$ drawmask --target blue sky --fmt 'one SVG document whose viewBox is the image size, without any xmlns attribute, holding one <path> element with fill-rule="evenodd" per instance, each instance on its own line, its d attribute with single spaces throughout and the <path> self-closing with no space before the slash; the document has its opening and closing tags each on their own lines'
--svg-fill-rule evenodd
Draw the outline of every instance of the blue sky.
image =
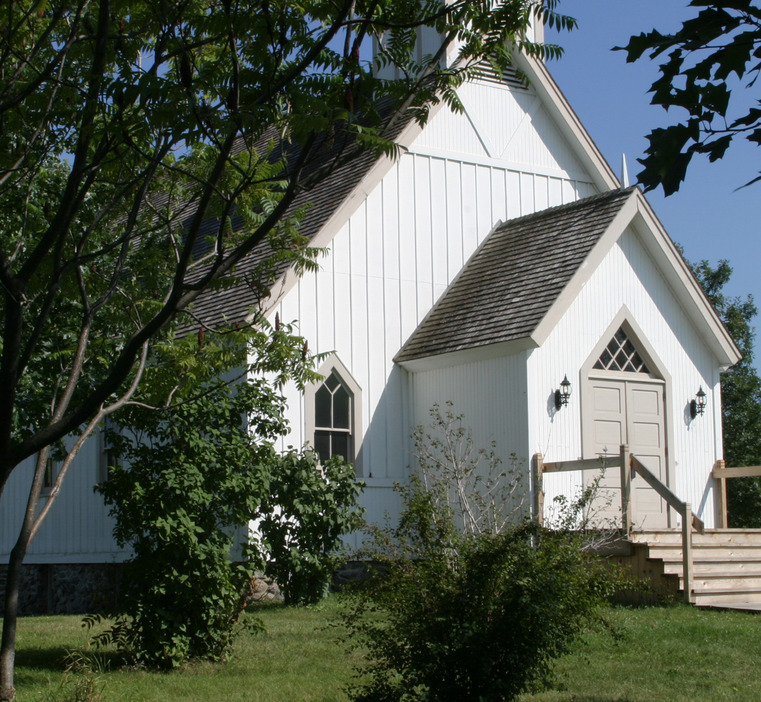
<svg viewBox="0 0 761 702">
<path fill-rule="evenodd" d="M 621 154 L 626 153 L 631 183 L 640 169 L 638 161 L 647 146 L 646 136 L 653 128 L 670 124 L 673 118 L 661 108 L 650 105 L 649 86 L 658 75 L 657 64 L 645 58 L 634 64 L 626 64 L 624 52 L 612 52 L 610 47 L 628 44 L 629 36 L 656 28 L 663 33 L 678 29 L 681 20 L 696 14 L 685 2 L 674 0 L 561 0 L 559 10 L 578 19 L 579 27 L 571 33 L 550 34 L 547 39 L 558 43 L 566 49 L 563 58 L 548 63 L 549 69 L 590 134 L 619 177 L 621 172 Z M 761 184 L 740 188 L 761 170 L 761 149 L 737 140 L 722 161 L 711 164 L 706 160 L 693 161 L 679 192 L 665 199 L 660 191 L 649 193 L 648 198 L 671 237 L 683 246 L 688 259 L 694 261 L 727 259 L 735 271 L 726 292 L 741 296 L 752 295 L 757 305 L 761 304 Z M 761 365 L 757 350 L 756 367 Z M 758 316 L 753 323 L 758 330 Z"/>
</svg>

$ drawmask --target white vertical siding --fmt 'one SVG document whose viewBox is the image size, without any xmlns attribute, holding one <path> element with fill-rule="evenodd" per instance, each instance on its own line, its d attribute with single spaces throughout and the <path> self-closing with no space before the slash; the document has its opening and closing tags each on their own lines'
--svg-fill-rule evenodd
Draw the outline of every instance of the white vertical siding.
<svg viewBox="0 0 761 702">
<path fill-rule="evenodd" d="M 531 90 L 515 90 L 483 83 L 462 86 L 466 114 L 458 115 L 441 108 L 412 147 L 369 194 L 331 242 L 318 272 L 305 274 L 277 306 L 283 322 L 295 322 L 313 352 L 336 352 L 362 389 L 363 470 L 374 487 L 366 499 L 378 516 L 384 507 L 395 504 L 389 488 L 391 481 L 404 475 L 408 459 L 405 449 L 410 424 L 402 409 L 406 406 L 404 373 L 393 365 L 393 357 L 496 222 L 569 201 L 594 192 L 590 179 Z M 30 557 L 40 560 L 103 561 L 122 558 L 111 539 L 111 523 L 101 499 L 92 492 L 98 465 L 98 441 L 88 442 L 65 484 L 55 509 L 32 547 Z M 28 469 L 12 477 L 0 506 L 0 539 L 5 550 L 11 547 L 25 500 Z M 291 433 L 282 443 L 282 448 L 304 444 L 304 406 L 299 392 L 287 387 Z M 475 398 L 467 407 L 476 408 Z"/>
<path fill-rule="evenodd" d="M 464 161 L 488 163 L 523 171 L 535 172 L 590 181 L 588 174 L 532 88 L 518 89 L 503 85 L 472 82 L 464 85 L 458 90 L 464 109 L 464 114 L 455 114 L 445 105 L 433 116 L 414 146 L 416 151 L 438 155 L 460 155 Z"/>
<path fill-rule="evenodd" d="M 527 511 L 530 505 L 530 457 L 527 452 L 528 442 L 528 418 L 526 412 L 526 353 L 520 352 L 513 355 L 476 361 L 456 366 L 409 373 L 411 408 L 409 434 L 415 426 L 421 426 L 435 438 L 444 438 L 431 425 L 431 409 L 437 404 L 443 415 L 449 410 L 448 402 L 454 415 L 463 415 L 463 426 L 472 432 L 474 449 L 493 450 L 502 460 L 501 468 L 510 471 L 515 468 L 514 476 L 522 485 L 519 491 L 523 509 Z M 414 464 L 414 456 L 409 456 L 408 463 Z"/>
<path fill-rule="evenodd" d="M 683 499 L 688 500 L 707 526 L 714 526 L 714 498 L 710 476 L 715 460 L 721 456 L 720 415 L 717 362 L 675 299 L 671 290 L 633 231 L 628 230 L 611 250 L 541 347 L 530 354 L 528 375 L 531 452 L 542 452 L 548 461 L 582 458 L 581 403 L 579 370 L 624 304 L 670 375 L 671 382 L 667 392 L 667 432 L 673 442 L 669 449 L 673 471 L 672 489 Z M 557 494 L 571 495 L 578 487 L 578 474 L 547 476 L 547 501 Z M 549 410 L 550 396 L 567 372 L 574 391 L 568 407 L 553 415 Z M 687 412 L 689 403 L 701 384 L 709 395 L 706 415 L 690 422 Z"/>
<path fill-rule="evenodd" d="M 101 497 L 92 491 L 99 477 L 100 453 L 100 442 L 97 436 L 85 444 L 66 476 L 59 497 L 28 551 L 26 563 L 93 562 L 123 561 L 127 554 L 117 548 L 112 536 L 113 522 Z M 6 561 L 19 533 L 31 483 L 34 466 L 34 459 L 27 459 L 14 473 L 9 480 L 0 503 L 0 557 Z"/>
<path fill-rule="evenodd" d="M 362 390 L 365 439 L 363 453 L 364 470 L 379 478 L 401 475 L 404 468 L 398 419 L 403 385 L 393 377 L 393 357 L 497 221 L 508 216 L 533 212 L 537 202 L 543 206 L 560 203 L 549 200 L 563 196 L 561 181 L 551 191 L 548 178 L 410 153 L 403 155 L 334 238 L 328 257 L 321 260 L 319 272 L 306 274 L 280 305 L 282 319 L 299 319 L 299 329 L 309 340 L 310 350 L 321 353 L 335 351 L 350 370 Z M 293 389 L 289 394 L 293 432 L 287 443 L 303 444 L 300 397 Z"/>
<path fill-rule="evenodd" d="M 394 356 L 492 228 L 496 222 L 576 199 L 579 191 L 593 187 L 577 161 L 564 152 L 550 161 L 542 154 L 557 135 L 549 123 L 535 116 L 540 105 L 530 92 L 480 84 L 464 88 L 466 115 L 456 115 L 442 108 L 410 148 L 372 190 L 333 239 L 328 259 L 322 259 L 320 271 L 306 274 L 280 305 L 283 319 L 298 319 L 301 333 L 307 337 L 312 352 L 336 352 L 362 390 L 362 471 L 383 493 L 389 481 L 404 475 L 408 460 L 405 449 L 409 427 L 404 427 L 405 385 L 402 371 L 393 365 Z M 288 392 L 292 432 L 284 444 L 304 444 L 302 397 L 293 387 Z M 525 166 L 517 168 L 499 155 L 513 143 L 517 140 L 533 140 L 520 157 Z M 541 134 L 531 126 L 542 123 Z"/>
</svg>

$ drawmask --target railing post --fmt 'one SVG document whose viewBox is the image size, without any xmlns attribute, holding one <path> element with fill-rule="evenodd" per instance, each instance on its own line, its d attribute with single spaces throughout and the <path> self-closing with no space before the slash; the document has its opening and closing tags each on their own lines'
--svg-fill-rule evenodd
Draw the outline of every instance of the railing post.
<svg viewBox="0 0 761 702">
<path fill-rule="evenodd" d="M 622 519 L 622 526 L 626 535 L 630 533 L 632 526 L 632 522 L 631 501 L 630 497 L 631 491 L 631 471 L 628 445 L 621 445 L 620 448 L 621 501 Z"/>
<path fill-rule="evenodd" d="M 719 528 L 728 528 L 727 486 L 725 477 L 716 477 L 716 489 L 718 516 L 718 522 Z M 721 471 L 726 468 L 726 464 L 723 459 L 719 459 L 716 464 L 717 471 Z"/>
<path fill-rule="evenodd" d="M 543 457 L 541 453 L 536 453 L 534 456 L 533 466 L 534 470 L 533 482 L 534 488 L 534 502 L 533 506 L 535 518 L 540 526 L 544 526 L 544 503 L 543 480 Z"/>
<path fill-rule="evenodd" d="M 693 590 L 693 564 L 692 541 L 692 511 L 690 503 L 684 503 L 684 507 L 682 517 L 682 540 L 683 562 L 683 576 L 684 598 L 687 603 L 691 603 L 693 600 L 692 594 Z"/>
</svg>

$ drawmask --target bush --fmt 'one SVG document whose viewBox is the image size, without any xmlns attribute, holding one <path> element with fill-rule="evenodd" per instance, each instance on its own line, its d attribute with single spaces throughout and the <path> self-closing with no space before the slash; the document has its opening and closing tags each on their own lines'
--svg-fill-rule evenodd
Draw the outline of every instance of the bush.
<svg viewBox="0 0 761 702">
<path fill-rule="evenodd" d="M 277 457 L 269 441 L 278 427 L 260 420 L 254 434 L 249 434 L 241 420 L 251 407 L 258 407 L 263 416 L 277 416 L 282 402 L 265 382 L 248 382 L 232 389 L 224 384 L 210 389 L 207 393 L 162 412 L 135 412 L 131 418 L 131 434 L 112 432 L 109 441 L 124 463 L 112 469 L 109 480 L 98 486 L 115 519 L 114 534 L 119 545 L 132 547 L 134 554 L 125 569 L 119 605 L 122 612 L 110 634 L 142 664 L 160 667 L 174 667 L 193 657 L 221 659 L 232 639 L 234 626 L 245 605 L 256 570 L 264 567 L 259 553 L 249 547 L 246 525 L 268 491 L 270 470 Z"/>
<path fill-rule="evenodd" d="M 357 504 L 362 485 L 356 479 L 354 467 L 335 457 L 321 467 L 316 453 L 310 451 L 299 454 L 293 451 L 279 457 L 270 479 L 268 494 L 264 497 L 258 513 L 262 515 L 259 527 L 268 556 L 265 572 L 276 580 L 287 604 L 313 604 L 323 597 L 329 586 L 333 572 L 345 559 L 340 548 L 342 535 L 359 529 L 365 524 Z"/>
<path fill-rule="evenodd" d="M 351 467 L 333 462 L 320 471 L 313 451 L 276 454 L 272 442 L 283 430 L 283 400 L 268 383 L 260 380 L 208 387 L 208 391 L 160 412 L 136 410 L 126 421 L 132 434 L 111 432 L 110 443 L 124 460 L 98 488 L 116 520 L 114 534 L 119 544 L 134 549 L 134 557 L 126 564 L 118 618 L 99 641 L 115 643 L 140 663 L 154 667 L 174 667 L 191 658 L 222 659 L 232 641 L 241 612 L 250 601 L 256 572 L 266 571 L 277 578 L 289 602 L 311 602 L 319 598 L 337 557 L 331 552 L 342 534 L 358 525 L 357 500 L 360 489 Z M 263 543 L 253 538 L 248 529 L 250 520 L 259 520 Z"/>
<path fill-rule="evenodd" d="M 367 647 L 367 661 L 349 695 L 361 702 L 510 700 L 548 679 L 554 659 L 563 654 L 582 629 L 599 618 L 599 606 L 613 591 L 616 583 L 609 568 L 585 552 L 583 533 L 568 530 L 550 531 L 529 520 L 510 525 L 484 514 L 483 524 L 504 524 L 498 531 L 467 529 L 468 519 L 457 510 L 462 501 L 450 498 L 441 479 L 442 461 L 426 461 L 401 491 L 404 505 L 399 527 L 375 529 L 367 555 L 378 564 L 374 577 L 355 591 L 345 617 L 353 643 Z M 434 429 L 454 426 L 434 408 Z M 440 444 L 449 448 L 469 439 L 467 433 L 447 439 Z M 456 470 L 477 471 L 478 461 L 463 461 Z M 444 472 L 455 470 L 450 462 Z"/>
</svg>

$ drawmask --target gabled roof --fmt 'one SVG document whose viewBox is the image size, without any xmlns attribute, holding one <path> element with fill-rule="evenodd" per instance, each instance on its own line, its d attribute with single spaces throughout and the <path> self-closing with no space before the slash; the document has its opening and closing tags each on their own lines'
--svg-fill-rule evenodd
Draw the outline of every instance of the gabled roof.
<svg viewBox="0 0 761 702">
<path fill-rule="evenodd" d="M 634 228 L 687 314 L 701 331 L 707 343 L 725 368 L 740 360 L 740 353 L 678 252 L 655 217 L 641 192 L 634 187 L 612 191 L 508 221 L 493 230 L 393 360 L 413 368 L 419 360 L 439 357 L 439 362 L 461 360 L 464 352 L 521 341 L 520 347 L 528 348 L 540 346 L 604 256 L 629 226 Z"/>
<path fill-rule="evenodd" d="M 400 362 L 529 337 L 536 328 L 602 235 L 632 192 L 628 190 L 616 190 L 512 220 L 498 226 L 485 240 L 443 296 L 406 343 L 394 360 Z"/>
<path fill-rule="evenodd" d="M 299 194 L 288 214 L 308 204 L 300 229 L 301 233 L 311 240 L 313 246 L 326 246 L 367 194 L 393 166 L 393 159 L 366 152 L 350 162 L 336 169 L 312 189 Z M 576 116 L 542 62 L 520 54 L 516 59 L 517 66 L 525 74 L 580 159 L 589 170 L 593 183 L 602 190 L 618 187 L 618 181 Z M 213 326 L 225 322 L 243 321 L 251 317 L 251 308 L 266 297 L 257 281 L 250 280 L 251 274 L 269 253 L 269 247 L 261 247 L 236 267 L 237 284 L 217 287 L 202 294 L 193 305 L 192 315 L 202 323 Z M 283 267 L 279 272 L 263 310 L 266 314 L 295 283 L 296 275 L 290 275 L 287 267 Z M 401 125 L 395 141 L 404 148 L 409 147 L 422 129 L 416 122 L 408 120 Z M 197 325 L 186 318 L 182 325 L 188 329 Z M 430 119 L 444 104 L 440 103 L 431 110 Z"/>
<path fill-rule="evenodd" d="M 384 171 L 391 167 L 391 159 L 368 150 L 359 153 L 336 167 L 313 187 L 299 192 L 283 217 L 288 218 L 304 208 L 304 213 L 298 232 L 307 238 L 312 246 L 320 247 L 328 243 L 323 230 L 351 199 L 351 195 L 372 171 L 381 167 Z M 273 252 L 264 241 L 236 267 L 234 275 L 236 282 L 232 285 L 224 283 L 206 290 L 194 303 L 190 312 L 195 320 L 212 327 L 224 323 L 243 322 L 251 317 L 251 308 L 270 296 L 279 286 L 268 287 L 273 281 L 259 281 L 253 273 Z M 398 130 L 397 142 L 402 141 L 408 132 L 416 133 L 417 125 L 409 117 L 403 120 Z M 282 279 L 287 273 L 289 266 L 283 265 L 275 273 L 275 279 Z M 213 219 L 204 224 L 209 234 L 214 235 L 217 224 Z M 183 329 L 197 326 L 197 322 L 191 322 L 186 316 L 181 325 Z M 321 161 L 313 165 L 311 169 L 317 169 L 332 157 L 329 152 Z"/>
</svg>

